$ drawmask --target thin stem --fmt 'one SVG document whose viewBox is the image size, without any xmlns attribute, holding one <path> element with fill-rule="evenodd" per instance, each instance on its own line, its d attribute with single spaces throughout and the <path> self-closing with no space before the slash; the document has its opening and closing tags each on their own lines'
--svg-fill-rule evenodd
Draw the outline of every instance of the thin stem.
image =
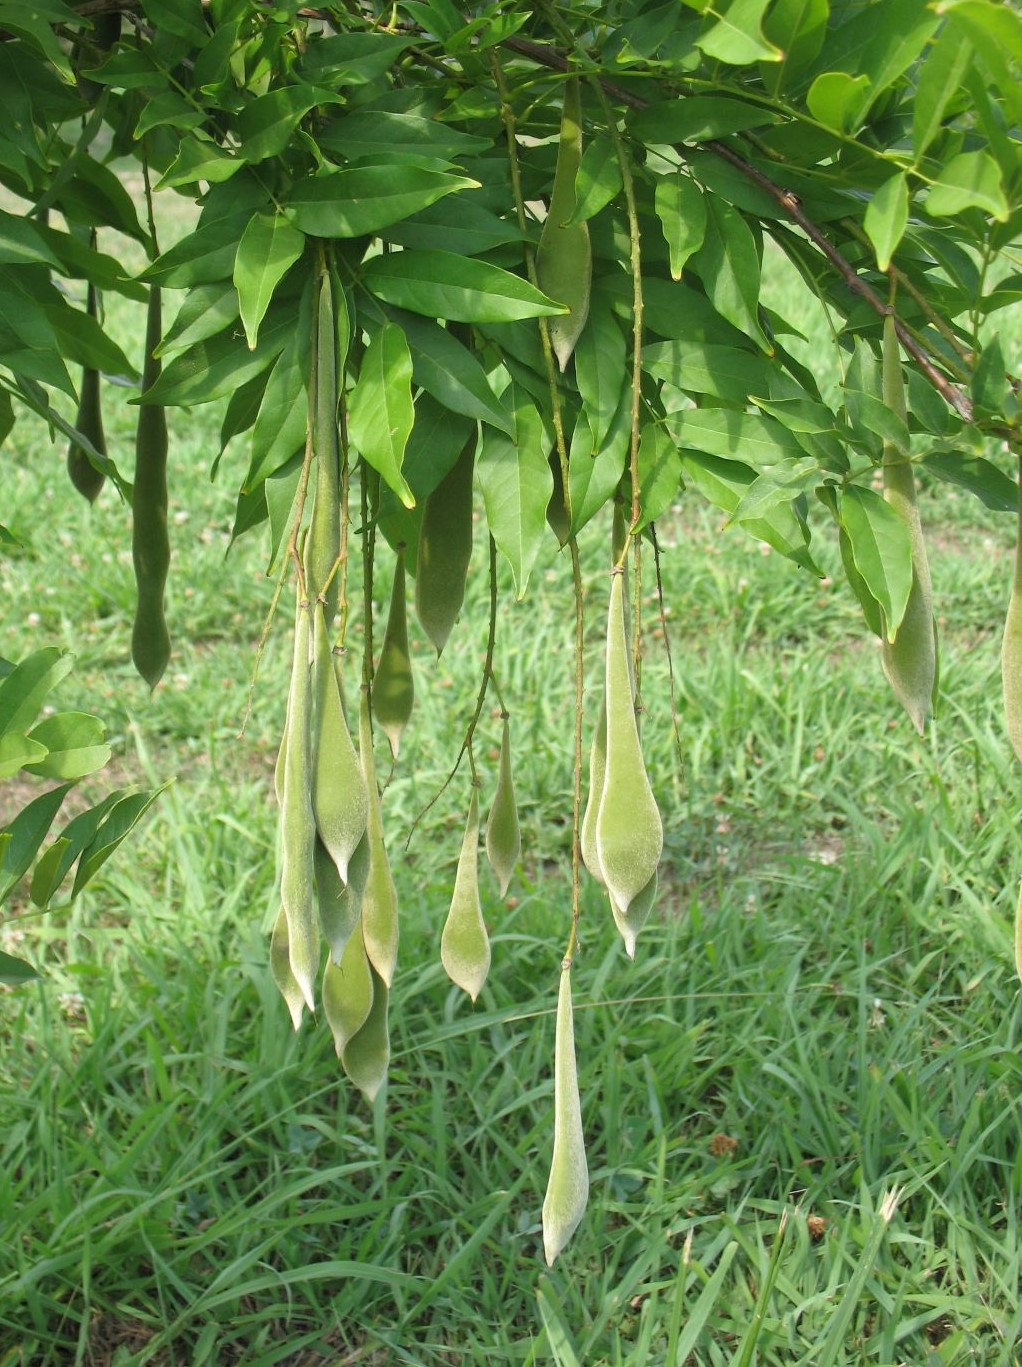
<svg viewBox="0 0 1022 1367">
<path fill-rule="evenodd" d="M 491 534 L 489 540 L 489 615 L 487 641 L 481 680 L 474 710 L 454 764 L 441 786 L 412 822 L 405 844 L 407 850 L 418 826 L 443 794 L 457 775 L 463 758 L 468 752 L 473 783 L 479 784 L 471 747 L 475 732 L 482 714 L 489 683 L 493 676 L 492 666 L 495 646 L 497 614 L 497 546 Z"/>
<path fill-rule="evenodd" d="M 575 619 L 574 650 L 575 685 L 574 761 L 573 766 L 571 875 L 571 925 L 563 962 L 566 967 L 570 967 L 578 941 L 578 927 L 580 915 L 581 847 L 584 681 L 584 591 L 576 536 L 570 530 L 567 544 L 571 561 Z M 569 529 L 573 526 L 568 451 L 563 425 L 561 396 L 556 363 L 545 319 L 539 318 L 538 323 L 551 402 L 556 447 L 562 480 L 564 505 Z M 495 53 L 491 53 L 491 64 L 501 101 L 501 109 L 507 137 L 512 188 L 519 225 L 525 231 L 526 221 L 515 135 L 515 120 L 503 72 Z M 537 285 L 534 254 L 526 242 L 523 248 L 528 276 L 533 285 Z"/>
</svg>

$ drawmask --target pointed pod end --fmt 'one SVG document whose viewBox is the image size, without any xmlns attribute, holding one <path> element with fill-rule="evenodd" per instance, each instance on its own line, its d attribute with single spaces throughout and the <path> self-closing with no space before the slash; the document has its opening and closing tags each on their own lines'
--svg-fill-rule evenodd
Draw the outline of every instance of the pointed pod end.
<svg viewBox="0 0 1022 1367">
<path fill-rule="evenodd" d="M 293 1029 L 297 1032 L 300 1027 L 302 1021 L 304 1010 L 304 1001 L 301 997 L 296 997 L 287 1001 L 287 1004 L 293 1025 Z"/>
</svg>

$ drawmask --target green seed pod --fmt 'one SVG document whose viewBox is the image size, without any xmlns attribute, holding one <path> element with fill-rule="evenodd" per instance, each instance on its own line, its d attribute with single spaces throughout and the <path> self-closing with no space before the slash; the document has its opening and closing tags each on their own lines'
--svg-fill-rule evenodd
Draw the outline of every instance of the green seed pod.
<svg viewBox="0 0 1022 1367">
<path fill-rule="evenodd" d="M 312 517 L 305 552 L 306 577 L 309 595 L 323 599 L 327 622 L 331 624 L 338 607 L 339 582 L 335 569 L 340 552 L 340 449 L 338 419 L 340 396 L 340 368 L 344 360 L 338 356 L 338 331 L 333 289 L 329 275 L 324 275 L 319 282 L 314 324 L 309 399 L 316 477 Z"/>
<path fill-rule="evenodd" d="M 304 1009 L 304 999 L 302 991 L 295 978 L 290 965 L 287 923 L 284 907 L 280 907 L 271 935 L 270 952 L 270 963 L 271 975 L 288 1008 L 295 1030 L 299 1029 Z"/>
<path fill-rule="evenodd" d="M 503 722 L 497 786 L 486 827 L 486 851 L 488 860 L 497 878 L 501 897 L 505 896 L 521 850 L 521 834 L 513 779 L 509 719 L 506 715 Z"/>
<path fill-rule="evenodd" d="M 600 864 L 596 832 L 597 819 L 604 789 L 606 768 L 606 748 L 607 718 L 605 690 L 601 690 L 600 709 L 590 748 L 588 798 L 581 825 L 580 838 L 580 852 L 584 865 L 592 877 L 603 886 L 606 882 Z"/>
<path fill-rule="evenodd" d="M 658 875 L 655 870 L 647 885 L 635 896 L 625 912 L 621 911 L 611 897 L 611 905 L 615 923 L 624 940 L 626 951 L 629 957 L 634 959 L 637 936 L 646 923 L 655 904 L 658 888 Z"/>
<path fill-rule="evenodd" d="M 348 865 L 348 878 L 346 883 L 341 881 L 336 865 L 321 840 L 317 838 L 314 854 L 314 863 L 320 928 L 329 948 L 331 961 L 340 963 L 346 945 L 359 923 L 368 869 L 368 839 L 364 836 L 353 853 Z"/>
<path fill-rule="evenodd" d="M 346 1047 L 365 1025 L 372 1007 L 374 994 L 373 977 L 361 934 L 355 933 L 349 937 L 339 964 L 327 959 L 322 986 L 322 1001 L 327 1022 L 332 1034 L 337 1055 L 340 1060 Z"/>
<path fill-rule="evenodd" d="M 569 965 L 562 965 L 556 1017 L 554 1104 L 554 1139 L 550 1173 L 542 1211 L 544 1250 L 547 1264 L 551 1266 L 574 1233 L 584 1214 L 588 1199 L 589 1183 L 577 1075 Z"/>
<path fill-rule="evenodd" d="M 596 822 L 597 858 L 611 896 L 622 916 L 627 914 L 632 900 L 644 890 L 656 870 L 662 850 L 663 830 L 660 816 L 649 782 L 640 747 L 630 670 L 623 573 L 612 574 L 607 643 L 606 680 L 607 735 L 605 783 Z"/>
<path fill-rule="evenodd" d="M 368 846 L 368 866 L 362 902 L 362 922 L 366 951 L 373 967 L 388 989 L 396 966 L 399 935 L 397 895 L 385 846 L 381 806 L 376 774 L 368 693 L 362 690 L 359 723 L 360 753 L 368 798 L 368 813 L 366 835 Z"/>
<path fill-rule="evenodd" d="M 1020 490 L 1018 518 L 1018 531 L 1015 551 L 1013 580 L 1002 640 L 1001 658 L 1003 702 L 1008 737 L 1017 756 L 1022 760 L 1022 490 Z"/>
<path fill-rule="evenodd" d="M 458 617 L 463 601 L 472 546 L 473 481 L 476 439 L 474 434 L 466 443 L 455 465 L 424 502 L 417 554 L 415 596 L 416 611 L 420 623 L 440 655 Z"/>
<path fill-rule="evenodd" d="M 102 415 L 99 371 L 85 367 L 82 374 L 79 403 L 74 426 L 102 456 L 107 454 Z M 67 469 L 73 487 L 91 503 L 97 498 L 105 482 L 105 474 L 95 467 L 84 448 L 72 439 L 67 450 Z M 97 295 L 94 287 L 89 284 L 87 292 L 87 314 L 93 318 L 97 317 Z"/>
<path fill-rule="evenodd" d="M 386 1079 L 390 1055 L 388 1022 L 389 990 L 387 983 L 377 974 L 370 963 L 373 992 L 371 1008 L 364 1024 L 343 1049 L 341 1060 L 345 1072 L 351 1082 L 362 1091 L 368 1101 L 372 1104 Z"/>
<path fill-rule="evenodd" d="M 892 641 L 885 634 L 882 640 L 882 659 L 884 671 L 898 700 L 905 709 L 917 731 L 923 735 L 926 717 L 934 698 L 937 674 L 937 645 L 934 621 L 931 580 L 921 522 L 917 506 L 915 480 L 911 460 L 891 442 L 885 442 L 883 454 L 884 497 L 905 521 L 910 541 L 913 578 L 905 613 Z M 906 417 L 904 390 L 894 319 L 888 314 L 884 326 L 883 351 L 883 397 L 885 405 L 903 421 Z"/>
<path fill-rule="evenodd" d="M 570 223 L 576 204 L 576 182 L 582 151 L 580 80 L 572 75 L 565 83 L 559 146 L 551 199 L 536 255 L 536 272 L 539 288 L 552 299 L 567 306 L 569 313 L 550 318 L 547 322 L 551 343 L 562 373 L 566 367 L 588 315 L 592 272 L 592 255 L 587 222 Z"/>
<path fill-rule="evenodd" d="M 397 551 L 394 578 L 387 625 L 378 665 L 374 673 L 372 689 L 372 706 L 377 720 L 387 736 L 394 759 L 398 757 L 401 735 L 410 718 L 414 702 L 414 686 L 408 645 L 404 547 L 400 546 Z"/>
<path fill-rule="evenodd" d="M 168 438 L 165 411 L 161 405 L 143 404 L 139 410 L 136 433 L 136 462 L 132 498 L 132 547 L 137 595 L 132 637 L 132 659 L 137 670 L 153 690 L 162 676 L 170 657 L 170 640 L 164 613 L 164 593 L 170 558 L 167 511 L 168 507 L 167 470 Z M 143 394 L 155 384 L 161 369 L 160 361 L 153 354 L 162 336 L 160 287 L 150 285 L 142 384 Z"/>
<path fill-rule="evenodd" d="M 314 880 L 314 859 L 316 828 L 311 797 L 312 779 L 312 684 L 309 666 L 310 611 L 307 603 L 302 602 L 297 613 L 293 666 L 289 700 L 281 811 L 282 855 L 281 897 L 287 921 L 290 966 L 310 1011 L 314 1011 L 314 992 L 319 969 L 320 947 Z"/>
<path fill-rule="evenodd" d="M 361 766 L 348 729 L 325 623 L 323 603 L 317 601 L 312 609 L 315 625 L 313 660 L 317 738 L 315 752 L 312 799 L 319 836 L 335 863 L 341 882 L 347 882 L 349 860 L 367 830 L 368 796 Z"/>
<path fill-rule="evenodd" d="M 448 977 L 475 1001 L 487 977 L 491 958 L 490 946 L 481 908 L 478 884 L 478 852 L 479 834 L 478 791 L 473 785 L 467 820 L 451 904 L 441 939 L 441 960 Z"/>
</svg>

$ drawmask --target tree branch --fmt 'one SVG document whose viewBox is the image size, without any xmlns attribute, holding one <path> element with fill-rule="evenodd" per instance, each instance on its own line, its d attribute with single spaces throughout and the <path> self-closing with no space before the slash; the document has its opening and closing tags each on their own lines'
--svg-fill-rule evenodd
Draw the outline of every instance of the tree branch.
<svg viewBox="0 0 1022 1367">
<path fill-rule="evenodd" d="M 699 145 L 728 163 L 769 196 L 802 231 L 844 281 L 849 290 L 867 303 L 881 319 L 893 313 L 898 340 L 932 386 L 937 390 L 952 409 L 968 422 L 972 420 L 973 412 L 971 399 L 939 370 L 905 324 L 885 301 L 859 274 L 804 211 L 797 196 L 779 185 L 726 144 L 717 140 L 709 140 Z M 560 52 L 528 39 L 513 36 L 504 40 L 503 47 L 550 69 L 565 72 L 568 68 L 567 59 Z M 609 97 L 635 110 L 647 108 L 649 101 L 602 78 L 596 77 Z M 684 145 L 677 145 L 675 149 L 684 160 L 687 150 Z"/>
</svg>

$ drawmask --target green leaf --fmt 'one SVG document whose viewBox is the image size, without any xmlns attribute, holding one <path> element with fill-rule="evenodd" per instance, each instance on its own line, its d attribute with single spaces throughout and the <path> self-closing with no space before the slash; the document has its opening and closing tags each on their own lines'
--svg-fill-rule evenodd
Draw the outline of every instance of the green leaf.
<svg viewBox="0 0 1022 1367">
<path fill-rule="evenodd" d="M 8 778 L 30 764 L 37 763 L 46 757 L 46 747 L 23 734 L 12 730 L 7 730 L 0 737 L 0 779 Z"/>
<path fill-rule="evenodd" d="M 9 731 L 23 731 L 32 724 L 48 694 L 73 668 L 73 656 L 54 647 L 48 647 L 31 653 L 0 681 L 0 736 Z"/>
<path fill-rule="evenodd" d="M 640 519 L 636 531 L 641 530 L 666 512 L 677 496 L 682 474 L 682 458 L 674 438 L 662 425 L 649 423 L 642 428 L 638 456 L 640 487 Z"/>
<path fill-rule="evenodd" d="M 592 439 L 594 451 L 599 450 L 620 406 L 624 394 L 630 395 L 631 385 L 630 369 L 626 364 L 626 341 L 608 302 L 601 296 L 592 296 L 587 322 L 580 335 L 574 350 L 575 376 Z"/>
<path fill-rule="evenodd" d="M 97 831 L 92 841 L 82 852 L 71 893 L 72 899 L 78 895 L 131 832 L 148 809 L 169 785 L 165 784 L 155 790 L 133 794 L 122 798 L 113 805 Z"/>
<path fill-rule="evenodd" d="M 177 155 L 158 182 L 157 189 L 172 188 L 195 184 L 200 181 L 218 184 L 227 181 L 247 164 L 242 157 L 225 151 L 202 135 L 181 139 Z"/>
<path fill-rule="evenodd" d="M 631 134 L 647 145 L 706 141 L 749 129 L 778 123 L 778 116 L 771 110 L 729 97 L 689 95 L 653 103 L 628 118 Z"/>
<path fill-rule="evenodd" d="M 65 783 L 28 802 L 0 835 L 0 904 L 4 901 L 29 868 L 49 830 L 72 784 Z"/>
<path fill-rule="evenodd" d="M 372 258 L 365 266 L 362 283 L 379 299 L 431 318 L 467 322 L 503 322 L 567 313 L 566 309 L 544 295 L 523 278 L 488 263 L 442 251 L 409 250 L 396 254 Z"/>
<path fill-rule="evenodd" d="M 194 286 L 187 294 L 173 322 L 156 349 L 156 356 L 162 358 L 216 335 L 232 325 L 239 316 L 239 295 L 233 284 L 225 282 Z"/>
<path fill-rule="evenodd" d="M 349 238 L 372 234 L 427 207 L 445 196 L 461 190 L 479 188 L 479 181 L 410 164 L 388 164 L 351 168 L 296 182 L 284 210 L 295 227 L 310 235 L 328 238 Z"/>
<path fill-rule="evenodd" d="M 949 105 L 956 98 L 966 72 L 974 59 L 974 51 L 971 43 L 964 40 L 954 26 L 946 26 L 928 51 L 920 70 L 912 103 L 912 131 L 914 156 L 918 163 L 940 130 Z"/>
<path fill-rule="evenodd" d="M 349 32 L 328 36 L 309 43 L 298 64 L 298 71 L 315 85 L 352 86 L 372 83 L 388 72 L 404 51 L 416 41 L 414 37 L 372 32 Z"/>
<path fill-rule="evenodd" d="M 1010 212 L 1004 192 L 1000 168 L 988 152 L 980 151 L 958 153 L 944 168 L 931 188 L 924 202 L 925 210 L 933 217 L 947 217 L 956 215 L 972 207 L 978 208 L 1000 222 L 1006 222 Z"/>
<path fill-rule="evenodd" d="M 50 248 L 40 230 L 28 219 L 0 210 L 0 265 L 33 263 L 46 265 L 60 271 L 63 263 Z"/>
<path fill-rule="evenodd" d="M 752 232 L 741 213 L 717 195 L 710 194 L 706 197 L 707 217 L 704 241 L 692 259 L 692 266 L 702 280 L 706 292 L 718 313 L 753 340 L 766 355 L 773 355 L 773 349 L 760 325 L 758 315 L 761 272 L 760 255 Z"/>
<path fill-rule="evenodd" d="M 851 483 L 843 488 L 840 505 L 840 520 L 849 542 L 855 566 L 871 594 L 883 611 L 889 637 L 893 636 L 902 620 L 912 585 L 913 575 L 909 535 L 905 520 L 877 491 Z"/>
<path fill-rule="evenodd" d="M 0 983 L 10 986 L 16 986 L 28 981 L 39 978 L 40 974 L 28 963 L 24 960 L 11 955 L 4 951 L 0 951 Z"/>
<path fill-rule="evenodd" d="M 348 408 L 348 434 L 352 445 L 396 493 L 406 507 L 414 506 L 415 498 L 401 472 L 404 451 L 414 422 L 414 408 L 411 391 L 412 361 L 407 339 L 399 325 L 388 322 L 372 338 L 363 357 L 357 382 L 349 397 Z"/>
<path fill-rule="evenodd" d="M 843 134 L 855 131 L 860 124 L 868 106 L 871 94 L 871 85 L 868 77 L 864 75 L 853 76 L 843 71 L 824 72 L 815 79 L 806 96 L 806 102 L 813 117 L 828 128 Z"/>
<path fill-rule="evenodd" d="M 78 712 L 66 712 L 48 716 L 29 732 L 30 739 L 46 747 L 48 752 L 42 760 L 25 766 L 26 771 L 41 777 L 76 780 L 102 767 L 110 758 L 112 748 L 106 743 L 103 725 L 99 719 L 89 714 Z"/>
<path fill-rule="evenodd" d="M 514 222 L 499 217 L 490 210 L 475 202 L 468 196 L 460 195 L 456 198 L 444 198 L 413 215 L 381 229 L 380 234 L 385 240 L 407 247 L 448 251 L 467 256 L 477 255 L 512 242 L 522 242 L 526 237 Z"/>
<path fill-rule="evenodd" d="M 382 109 L 360 109 L 330 122 L 317 136 L 319 146 L 340 153 L 346 160 L 415 157 L 450 161 L 490 150 L 492 140 L 467 133 L 436 120 L 415 114 L 394 112 Z"/>
<path fill-rule="evenodd" d="M 801 458 L 802 451 L 797 441 L 783 425 L 757 413 L 743 413 L 730 409 L 686 409 L 677 413 L 669 413 L 665 425 L 679 447 L 730 458 L 740 457 L 756 470 L 768 469 L 780 462 Z"/>
<path fill-rule="evenodd" d="M 144 105 L 134 132 L 135 139 L 140 140 L 156 127 L 169 126 L 184 130 L 202 126 L 205 120 L 205 114 L 201 108 L 197 108 L 174 91 L 169 91 L 149 101 Z"/>
<path fill-rule="evenodd" d="M 763 35 L 762 20 L 770 0 L 732 0 L 726 11 L 708 31 L 696 40 L 696 44 L 707 56 L 732 65 L 745 66 L 757 61 L 776 62 L 781 60 L 783 54 Z"/>
<path fill-rule="evenodd" d="M 156 382 L 142 397 L 142 402 L 185 407 L 209 402 L 227 396 L 271 365 L 282 350 L 294 328 L 294 317 L 275 315 L 271 326 L 263 328 L 255 348 L 249 350 L 242 336 L 226 332 L 194 345 L 174 358 L 166 367 Z"/>
<path fill-rule="evenodd" d="M 799 494 L 813 487 L 819 482 L 820 470 L 817 462 L 813 457 L 801 456 L 792 460 L 782 462 L 758 476 L 745 492 L 729 520 L 737 523 L 758 521 L 778 506 L 789 503 Z"/>
<path fill-rule="evenodd" d="M 798 78 L 816 59 L 826 38 L 830 5 L 828 0 L 777 0 L 764 20 L 763 29 L 766 38 L 780 49 L 783 55 L 781 62 L 763 69 L 763 80 L 773 94 L 791 88 Z"/>
<path fill-rule="evenodd" d="M 612 139 L 604 136 L 595 136 L 583 152 L 575 179 L 575 207 L 567 223 L 573 225 L 590 220 L 617 196 L 622 187 L 621 169 L 616 148 Z"/>
<path fill-rule="evenodd" d="M 757 478 L 756 472 L 741 462 L 721 458 L 698 451 L 682 450 L 683 474 L 709 501 L 730 515 L 735 511 L 748 488 Z M 822 575 L 807 549 L 807 532 L 804 517 L 797 509 L 797 502 L 770 509 L 763 518 L 744 521 L 740 525 L 749 535 L 767 544 L 812 573 Z"/>
<path fill-rule="evenodd" d="M 513 403 L 516 438 L 511 438 L 491 428 L 484 429 L 477 469 L 489 529 L 498 548 L 511 565 L 517 600 L 523 597 L 546 531 L 546 509 L 554 485 L 548 459 L 553 439 L 540 413 L 528 398 L 523 396 Z"/>
<path fill-rule="evenodd" d="M 584 410 L 579 414 L 573 433 L 569 455 L 569 484 L 572 508 L 571 532 L 577 533 L 605 506 L 614 493 L 624 472 L 630 448 L 631 428 L 631 396 L 627 387 L 622 394 L 610 428 L 600 443 L 594 441 L 588 416 Z"/>
<path fill-rule="evenodd" d="M 907 178 L 904 172 L 896 172 L 873 195 L 866 209 L 864 220 L 864 228 L 876 252 L 878 269 L 886 272 L 893 254 L 901 240 L 908 222 L 909 206 L 909 196 Z"/>
<path fill-rule="evenodd" d="M 233 280 L 239 299 L 241 316 L 250 350 L 254 348 L 257 342 L 259 325 L 268 307 L 278 283 L 291 266 L 301 257 L 306 238 L 281 215 L 257 213 L 252 216 L 238 244 L 233 274 Z"/>
<path fill-rule="evenodd" d="M 475 354 L 447 329 L 441 327 L 435 322 L 410 313 L 399 319 L 411 349 L 413 369 L 412 380 L 452 412 L 488 423 L 511 436 L 514 431 L 513 419 L 491 388 L 481 364 Z"/>
<path fill-rule="evenodd" d="M 197 285 L 222 282 L 231 278 L 239 240 L 250 218 L 248 211 L 201 224 L 153 261 L 140 275 L 140 279 L 174 289 L 189 288 Z"/>
<path fill-rule="evenodd" d="M 1018 504 L 1018 487 L 1015 481 L 986 459 L 954 448 L 935 450 L 923 457 L 923 466 L 942 480 L 967 490 L 978 498 L 987 507 L 995 511 L 1016 512 Z"/>
<path fill-rule="evenodd" d="M 680 172 L 660 176 L 656 182 L 654 205 L 668 247 L 671 277 L 680 282 L 684 267 L 691 256 L 702 247 L 705 235 L 707 215 L 706 203 L 700 186 L 689 176 Z"/>
<path fill-rule="evenodd" d="M 142 9 L 157 30 L 185 39 L 190 43 L 202 46 L 208 41 L 210 34 L 203 20 L 201 0 L 142 0 Z"/>
<path fill-rule="evenodd" d="M 648 345 L 642 351 L 643 368 L 652 375 L 688 393 L 709 395 L 744 406 L 752 395 L 769 396 L 770 389 L 768 369 L 762 357 L 736 348 L 710 344 L 693 344 L 672 340 Z"/>
<path fill-rule="evenodd" d="M 293 140 L 298 122 L 312 109 L 319 105 L 341 102 L 341 95 L 325 89 L 302 84 L 278 88 L 260 96 L 243 108 L 237 118 L 236 127 L 237 136 L 241 144 L 240 153 L 244 160 L 251 165 L 282 154 Z"/>
<path fill-rule="evenodd" d="M 287 463 L 304 445 L 308 421 L 308 401 L 306 385 L 306 359 L 297 330 L 289 339 L 274 364 L 262 393 L 252 432 L 249 469 L 242 490 L 247 493 Z"/>
</svg>

